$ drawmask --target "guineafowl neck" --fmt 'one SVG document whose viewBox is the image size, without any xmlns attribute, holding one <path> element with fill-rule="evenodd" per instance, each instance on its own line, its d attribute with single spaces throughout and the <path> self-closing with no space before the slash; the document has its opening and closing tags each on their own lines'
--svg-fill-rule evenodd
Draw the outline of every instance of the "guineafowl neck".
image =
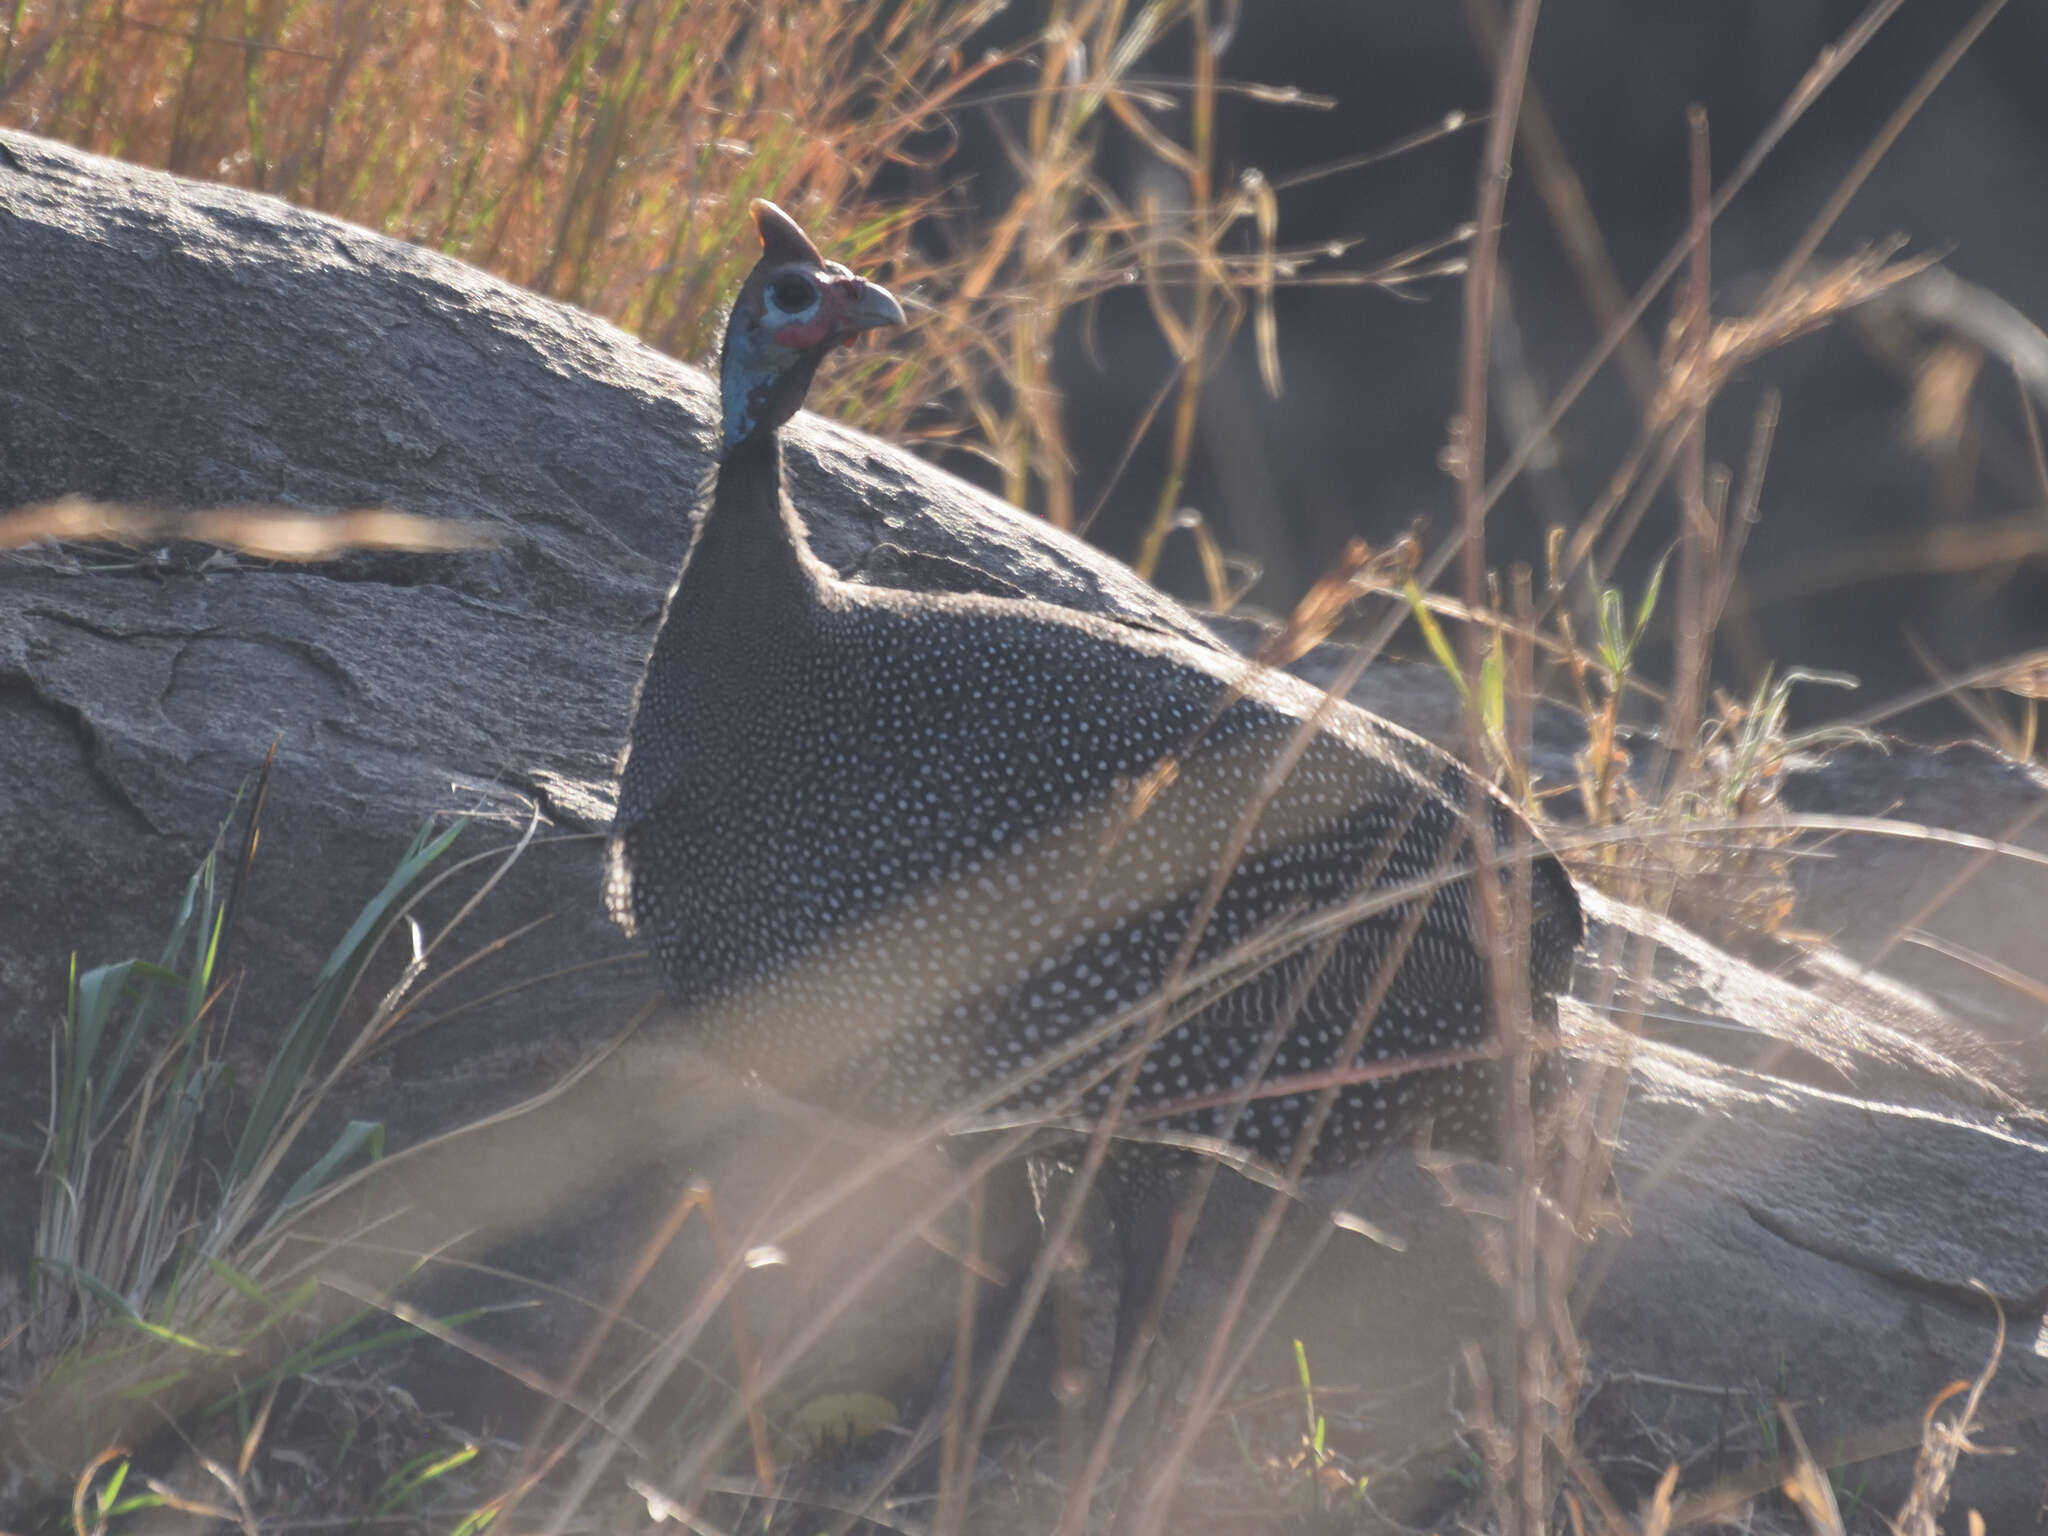
<svg viewBox="0 0 2048 1536">
<path fill-rule="evenodd" d="M 781 606 L 815 606 L 827 570 L 809 551 L 804 528 L 783 493 L 781 448 L 774 433 L 764 433 L 733 446 L 721 462 L 711 501 L 684 580 L 690 588 L 715 588 L 719 597 L 743 604 L 760 619 Z"/>
</svg>

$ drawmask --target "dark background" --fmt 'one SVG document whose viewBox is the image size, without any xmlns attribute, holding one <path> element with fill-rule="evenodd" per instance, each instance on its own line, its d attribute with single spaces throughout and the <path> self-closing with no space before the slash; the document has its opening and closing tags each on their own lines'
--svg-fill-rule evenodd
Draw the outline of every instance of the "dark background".
<svg viewBox="0 0 2048 1536">
<path fill-rule="evenodd" d="M 1783 412 L 1743 580 L 1755 605 L 1724 628 L 1718 678 L 1747 685 L 1766 661 L 1842 670 L 1864 679 L 1856 709 L 1928 680 L 1907 633 L 1955 669 L 2048 641 L 2048 513 L 2027 452 L 2011 370 L 1991 357 L 1976 378 L 1967 430 L 1952 452 L 1916 448 L 1904 431 L 1914 370 L 1943 333 L 1884 312 L 1799 341 L 1752 370 L 1724 395 L 1713 422 L 1713 457 L 1738 467 L 1763 387 L 1782 389 Z M 1266 572 L 1250 601 L 1285 609 L 1351 536 L 1382 544 L 1415 523 L 1448 527 L 1453 487 L 1437 465 L 1457 382 L 1461 298 L 1456 280 L 1438 280 L 1413 303 L 1370 289 L 1295 290 L 1277 302 L 1285 396 L 1263 393 L 1247 326 L 1210 385 L 1185 501 Z M 1687 104 L 1708 109 L 1718 185 L 1815 61 L 1863 9 L 1845 0 L 1548 0 L 1539 20 L 1532 78 L 1588 195 L 1622 283 L 1632 293 L 1685 230 Z M 2048 2 L 2014 0 L 1906 130 L 1820 250 L 1821 263 L 1896 233 L 2042 324 L 2048 305 Z M 1224 97 L 1219 126 L 1219 189 L 1250 165 L 1272 178 L 1393 143 L 1457 110 L 1484 112 L 1491 81 L 1456 0 L 1247 0 L 1221 74 L 1331 95 L 1335 109 L 1311 111 Z M 1910 0 L 1795 128 L 1716 227 L 1713 253 L 1716 314 L 1745 311 L 1874 134 L 1977 7 L 1957 0 Z M 1366 265 L 1443 234 L 1470 216 L 1479 130 L 1284 195 L 1281 244 L 1364 236 L 1356 261 Z M 1092 356 L 1075 318 L 1057 356 L 1081 467 L 1080 506 L 1093 504 L 1169 360 L 1137 293 L 1101 301 Z M 1518 152 L 1502 254 L 1528 377 L 1546 401 L 1580 363 L 1600 333 L 1537 193 L 1527 156 Z M 1490 521 L 1491 558 L 1540 559 L 1544 524 L 1581 517 L 1638 431 L 1636 403 L 1612 366 L 1560 427 L 1555 467 L 1514 487 Z M 1163 463 L 1168 433 L 1155 427 L 1089 536 L 1121 556 L 1134 552 Z M 1934 573 L 1914 539 L 2031 516 L 2031 549 Z M 1621 577 L 1633 588 L 1676 532 L 1669 493 L 1653 508 Z M 1000 153 L 968 128 L 979 199 L 997 208 L 1008 190 Z M 1171 173 L 1114 136 L 1107 149 L 1121 192 Z M 1160 578 L 1182 596 L 1202 590 L 1184 540 Z M 1922 735 L 1968 728 L 1954 708 L 1938 704 L 1909 718 Z M 1660 297 L 1641 328 L 1654 349 L 1672 313 Z M 1896 567 L 1891 575 L 1845 579 L 1848 557 Z M 1513 436 L 1495 393 L 1494 464 Z M 1808 711 L 1841 711 L 1842 694 L 1810 691 Z M 1182 44 L 1160 50 L 1159 72 L 1185 69 Z"/>
</svg>

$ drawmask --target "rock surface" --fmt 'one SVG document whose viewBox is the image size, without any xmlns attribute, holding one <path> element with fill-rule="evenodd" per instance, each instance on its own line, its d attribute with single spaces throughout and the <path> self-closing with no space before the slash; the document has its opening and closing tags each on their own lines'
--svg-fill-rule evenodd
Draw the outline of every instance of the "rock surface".
<svg viewBox="0 0 2048 1536">
<path fill-rule="evenodd" d="M 339 1111 L 383 1119 L 400 1145 L 507 1105 L 609 1039 L 656 988 L 599 909 L 598 843 L 634 684 L 707 462 L 707 381 L 606 326 L 442 259 L 321 218 L 0 133 L 0 509 L 70 493 L 189 507 L 258 501 L 326 508 L 378 502 L 486 526 L 495 550 L 433 556 L 359 555 L 317 568 L 220 559 L 203 550 L 41 549 L 0 559 L 0 1128 L 36 1124 L 69 954 L 89 965 L 154 950 L 176 892 L 274 742 L 278 766 L 235 954 L 249 976 L 235 1003 L 234 1060 L 253 1063 L 326 952 L 429 815 L 471 812 L 475 848 L 508 841 L 536 815 L 546 831 L 480 913 L 470 944 L 546 917 L 546 926 L 465 978 L 475 997 L 519 976 L 594 967 L 448 1018 L 344 1085 Z M 1700 1482 L 1759 1457 L 1774 1395 L 1792 1400 L 1813 1445 L 1904 1424 L 1990 1349 L 1983 1282 L 2015 1323 L 1987 1440 L 2019 1454 L 1966 1460 L 1956 1494 L 2001 1531 L 2033 1521 L 2048 1455 L 2038 1419 L 2048 1368 L 2031 1350 L 2048 1287 L 2048 1140 L 2000 1096 L 2043 1079 L 2042 1005 L 1955 948 L 2038 978 L 2048 872 L 1993 857 L 1940 910 L 1926 911 L 1974 854 L 1853 838 L 1802 864 L 1798 928 L 1839 935 L 1848 959 L 1816 947 L 1771 973 L 1604 901 L 1575 1019 L 1593 1049 L 1628 996 L 1647 1013 L 1619 1153 L 1629 1235 L 1608 1238 L 1586 1327 L 1596 1377 L 1587 1422 L 1619 1493 L 1636 1493 L 1675 1455 Z M 689 1176 L 706 1173 L 738 1212 L 767 1210 L 816 1164 L 815 1118 L 755 1103 L 656 1030 L 552 1106 L 407 1175 L 423 1242 L 461 1227 L 479 1250 L 603 1296 Z M 792 432 L 793 491 L 821 553 L 844 571 L 901 584 L 952 585 L 974 570 L 1006 587 L 1205 636 L 1193 620 L 1110 561 L 893 450 L 809 417 Z M 1368 1380 L 1409 1426 L 1441 1423 L 1453 1345 L 1489 1315 L 1485 1280 L 1449 1281 L 1473 1224 L 1396 1167 L 1352 1199 L 1410 1242 L 1407 1256 L 1341 1238 L 1312 1270 L 1286 1326 L 1313 1337 L 1319 1376 Z M 1908 750 L 1840 755 L 1795 777 L 1800 809 L 1924 820 L 2000 837 L 2048 802 L 2037 774 L 1995 758 Z M 770 1315 L 803 1317 L 920 1186 L 898 1184 L 836 1218 L 844 1243 L 798 1233 Z M 33 1136 L 0 1139 L 0 1254 L 22 1254 L 33 1222 Z M 1427 727 L 1449 707 L 1426 667 L 1368 673 L 1359 701 Z M 1214 1278 L 1260 1197 L 1247 1186 L 1224 1194 L 1191 1290 Z M 511 1344 L 554 1359 L 581 1337 L 582 1316 L 542 1312 Z M 1852 1471 L 1871 1512 L 1895 1509 L 1910 1462 L 1896 1455 Z M 686 1298 L 709 1250 L 684 1244 L 650 1298 Z M 1619 990 L 1631 932 L 1665 948 L 1645 990 Z M 931 1252 L 904 1259 L 886 1285 L 952 1287 L 950 1265 Z M 1889 939 L 1953 920 L 1947 953 Z M 1569 757 L 1569 721 L 1549 721 L 1540 739 Z"/>
</svg>

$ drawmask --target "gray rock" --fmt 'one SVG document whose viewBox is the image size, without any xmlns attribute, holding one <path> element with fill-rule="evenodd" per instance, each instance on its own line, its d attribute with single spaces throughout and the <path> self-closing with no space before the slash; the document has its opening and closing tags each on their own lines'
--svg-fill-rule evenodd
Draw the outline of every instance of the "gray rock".
<svg viewBox="0 0 2048 1536">
<path fill-rule="evenodd" d="M 1954 1110 L 1908 1109 L 1726 1069 L 1706 1071 L 1680 1053 L 1650 1048 L 1636 1066 L 1617 1168 L 1631 1223 L 1618 1252 L 1595 1257 L 1606 1278 L 1582 1323 L 1591 1345 L 1594 1390 L 1581 1429 L 1618 1492 L 1644 1493 L 1667 1457 L 1679 1457 L 1695 1476 L 1732 1477 L 1776 1444 L 1774 1403 L 1786 1401 L 1822 1465 L 1844 1464 L 1837 1483 L 1860 1494 L 1853 1524 L 1896 1513 L 1908 1487 L 1921 1410 L 1955 1379 L 1973 1377 L 1988 1360 L 1992 1317 L 1978 1283 L 2003 1304 L 2012 1323 L 2007 1352 L 1988 1398 L 1982 1445 L 2012 1452 L 1966 1460 L 1955 1484 L 1955 1506 L 2018 1517 L 2039 1494 L 2048 1445 L 2039 1416 L 2048 1404 L 2048 1369 L 2037 1340 L 2048 1270 L 2048 1142 Z"/>
<path fill-rule="evenodd" d="M 1793 810 L 1876 817 L 1958 832 L 2016 848 L 2021 857 L 1906 838 L 1857 838 L 1848 853 L 1803 860 L 1794 868 L 1804 920 L 1853 962 L 1884 972 L 1939 998 L 1956 1020 L 2020 1066 L 2029 1093 L 2040 1099 L 2048 1082 L 2048 945 L 2041 942 L 2048 917 L 2048 776 L 2038 764 L 2014 761 L 1978 743 L 1962 742 L 1931 751 L 1846 747 L 1788 781 L 1786 801 Z"/>
<path fill-rule="evenodd" d="M 207 558 L 205 550 L 42 549 L 0 559 L 0 1127 L 35 1124 L 69 955 L 88 965 L 153 950 L 175 893 L 270 747 L 278 752 L 263 840 L 238 934 L 233 1060 L 251 1069 L 332 943 L 431 814 L 476 815 L 475 847 L 506 842 L 535 815 L 548 831 L 487 903 L 478 940 L 545 917 L 545 927 L 465 978 L 475 997 L 522 975 L 594 967 L 449 1018 L 344 1085 L 335 1111 L 384 1119 L 401 1145 L 511 1103 L 611 1037 L 655 986 L 599 911 L 598 845 L 635 677 L 687 534 L 711 419 L 705 378 L 600 323 L 440 258 L 310 214 L 0 133 L 0 508 L 70 493 L 188 507 L 257 501 L 327 508 L 373 502 L 486 526 L 495 550 L 433 556 L 357 555 L 317 568 Z M 1794 1397 L 1810 1440 L 1903 1422 L 1989 1349 L 1984 1281 L 2017 1323 L 1998 1411 L 2018 1413 L 2048 1385 L 2030 1341 L 2048 1284 L 2048 1146 L 2014 1108 L 2000 1049 L 2038 1020 L 1983 977 L 1868 960 L 1941 875 L 1849 840 L 1806 874 L 1800 925 L 1841 934 L 1850 960 L 1816 948 L 1770 973 L 1644 915 L 1603 902 L 1574 1024 L 1590 1056 L 1619 1051 L 1612 1019 L 1646 1013 L 1618 1155 L 1630 1229 L 1595 1256 L 1606 1277 L 1585 1322 L 1595 1374 L 1587 1446 L 1624 1488 L 1680 1454 L 1700 1477 L 1753 1460 L 1770 1396 Z M 471 1251 L 604 1296 L 691 1172 L 711 1175 L 741 1237 L 778 1234 L 774 1211 L 817 1180 L 816 1118 L 749 1097 L 657 1029 L 548 1107 L 397 1174 L 417 1245 L 468 1231 Z M 1203 637 L 1206 631 L 1115 563 L 894 450 L 808 417 L 793 432 L 793 488 L 826 558 L 864 580 L 1027 592 Z M 1311 1332 L 1320 1376 L 1391 1386 L 1411 1439 L 1442 1425 L 1456 1343 L 1489 1329 L 1493 1294 L 1472 1254 L 1473 1222 L 1397 1159 L 1352 1200 L 1408 1241 L 1405 1255 L 1342 1237 L 1318 1261 L 1278 1333 Z M 1907 797 L 1922 820 L 1967 803 L 1971 827 L 2003 827 L 2040 801 L 2040 780 L 2007 764 L 1904 749 L 1817 765 L 1800 779 L 1803 806 L 1861 812 Z M 765 1330 L 803 1321 L 946 1171 L 934 1162 L 788 1241 L 793 1264 L 761 1289 Z M 950 1306 L 889 1307 L 889 1296 L 952 1295 L 952 1266 L 922 1247 L 888 1270 L 856 1333 L 915 1378 L 951 1330 Z M 2048 1446 L 2035 1426 L 2011 1424 L 2020 1456 L 1967 1461 L 1958 1492 L 2001 1530 L 2032 1520 Z M 1984 873 L 1964 922 L 1977 949 L 2033 965 L 2042 889 L 2004 866 Z M 1451 717 L 1428 667 L 1368 673 L 1360 701 L 1428 727 Z M 1262 1193 L 1226 1184 L 1188 1294 L 1213 1296 Z M 0 1253 L 21 1254 L 34 1209 L 27 1139 L 0 1143 Z M 500 1337 L 558 1361 L 580 1341 L 587 1314 L 551 1303 Z M 646 1288 L 651 1319 L 687 1300 L 711 1255 L 692 1237 Z M 1665 951 L 1642 991 L 1620 945 L 1634 933 Z M 1538 729 L 1548 763 L 1570 766 L 1569 717 Z M 1895 1455 L 1864 1486 L 1880 1509 L 1904 1475 Z"/>
</svg>

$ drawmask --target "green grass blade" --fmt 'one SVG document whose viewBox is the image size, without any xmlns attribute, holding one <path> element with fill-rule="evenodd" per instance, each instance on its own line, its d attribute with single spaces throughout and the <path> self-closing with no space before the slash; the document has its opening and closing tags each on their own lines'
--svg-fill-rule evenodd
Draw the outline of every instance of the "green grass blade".
<svg viewBox="0 0 2048 1536">
<path fill-rule="evenodd" d="M 183 987 L 188 991 L 187 1021 L 196 1018 L 201 1003 L 190 1001 L 194 979 L 179 967 L 196 922 L 203 924 L 213 909 L 215 853 L 209 852 L 187 881 L 158 962 L 126 961 L 129 983 L 134 986 L 131 1009 L 119 1039 L 100 1074 L 92 1110 L 94 1125 L 101 1123 L 152 1018 L 160 995 Z M 198 996 L 203 1001 L 205 983 L 201 981 Z"/>
<path fill-rule="evenodd" d="M 213 1345 L 167 1326 L 137 1315 L 130 1315 L 119 1319 L 123 1324 L 158 1340 L 189 1351 L 223 1359 L 239 1358 L 245 1351 L 237 1347 Z"/>
<path fill-rule="evenodd" d="M 384 1128 L 381 1122 L 352 1119 L 325 1153 L 294 1182 L 280 1200 L 280 1209 L 289 1208 L 316 1193 L 329 1179 L 338 1168 L 367 1145 L 372 1164 L 382 1159 L 384 1144 Z"/>
<path fill-rule="evenodd" d="M 111 1020 L 129 985 L 132 962 L 123 962 L 78 973 L 74 957 L 70 1003 L 59 1043 L 59 1088 L 48 1173 L 56 1178 L 70 1178 L 76 1171 L 82 1151 L 93 1139 L 111 1085 L 102 1080 L 96 1093 L 94 1067 Z"/>
<path fill-rule="evenodd" d="M 64 1260 L 52 1258 L 40 1258 L 36 1261 L 43 1267 L 60 1273 L 101 1302 L 108 1310 L 125 1320 L 132 1320 L 140 1317 L 134 1306 L 124 1297 L 76 1265 Z"/>
<path fill-rule="evenodd" d="M 370 1514 L 371 1520 L 391 1514 L 428 1483 L 466 1464 L 478 1455 L 478 1446 L 466 1444 L 452 1451 L 435 1451 L 414 1459 L 387 1480 Z"/>
<path fill-rule="evenodd" d="M 1630 647 L 1623 629 L 1621 594 L 1617 588 L 1601 589 L 1599 596 L 1599 650 L 1602 662 L 1612 678 L 1619 678 L 1628 672 Z"/>
<path fill-rule="evenodd" d="M 1504 744 L 1505 738 L 1505 662 L 1500 637 L 1496 632 L 1491 646 L 1482 660 L 1480 678 L 1480 697 L 1482 722 L 1489 737 Z"/>
<path fill-rule="evenodd" d="M 245 1180 L 263 1159 L 304 1086 L 345 1002 L 386 927 L 423 874 L 455 841 L 465 825 L 460 819 L 438 836 L 431 836 L 432 825 L 423 828 L 381 891 L 365 906 L 324 965 L 308 1001 L 295 1016 L 258 1089 L 224 1180 L 230 1189 Z"/>
<path fill-rule="evenodd" d="M 427 1336 L 411 1324 L 399 1324 L 355 1341 L 343 1342 L 374 1310 L 362 1307 L 341 1323 L 287 1357 L 275 1367 L 209 1404 L 205 1412 L 211 1414 L 222 1412 L 232 1405 L 237 1394 L 261 1393 L 273 1384 L 384 1350 Z M 480 1305 L 436 1320 L 444 1328 L 458 1328 L 477 1318 L 525 1305 L 524 1303 Z"/>
<path fill-rule="evenodd" d="M 1666 551 L 1654 567 L 1635 614 L 1629 643 L 1631 652 L 1638 646 L 1655 611 L 1668 565 L 1676 546 Z"/>
<path fill-rule="evenodd" d="M 217 1279 L 267 1311 L 274 1305 L 273 1297 L 255 1280 L 221 1259 L 207 1254 L 203 1260 L 207 1268 Z"/>
<path fill-rule="evenodd" d="M 1469 708 L 1471 702 L 1470 690 L 1452 647 L 1427 605 L 1424 595 L 1413 580 L 1404 582 L 1404 596 L 1434 658 L 1456 686 L 1462 699 Z"/>
</svg>

